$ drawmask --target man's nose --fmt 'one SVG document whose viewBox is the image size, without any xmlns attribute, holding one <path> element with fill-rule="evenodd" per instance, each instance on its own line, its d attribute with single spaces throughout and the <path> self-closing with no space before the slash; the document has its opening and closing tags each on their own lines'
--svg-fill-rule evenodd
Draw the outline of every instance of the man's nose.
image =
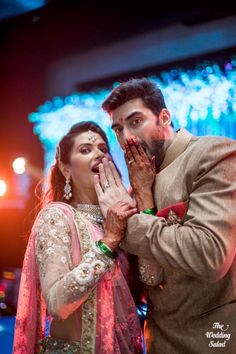
<svg viewBox="0 0 236 354">
<path fill-rule="evenodd" d="M 123 134 L 124 141 L 125 143 L 128 139 L 132 138 L 135 138 L 135 136 L 131 133 L 129 129 L 125 128 L 127 129 L 124 129 Z"/>
</svg>

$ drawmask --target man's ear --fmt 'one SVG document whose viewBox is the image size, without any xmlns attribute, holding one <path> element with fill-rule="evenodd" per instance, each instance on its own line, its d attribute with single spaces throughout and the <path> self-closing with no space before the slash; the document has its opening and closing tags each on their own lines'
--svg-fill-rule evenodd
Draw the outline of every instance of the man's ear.
<svg viewBox="0 0 236 354">
<path fill-rule="evenodd" d="M 171 126 L 171 117 L 169 111 L 165 108 L 163 108 L 160 113 L 159 116 L 159 123 L 162 127 L 167 128 L 165 127 Z"/>
<path fill-rule="evenodd" d="M 60 161 L 59 162 L 59 166 L 58 164 L 59 169 L 65 178 L 65 179 L 69 177 L 70 177 L 70 171 L 69 166 Z"/>
</svg>

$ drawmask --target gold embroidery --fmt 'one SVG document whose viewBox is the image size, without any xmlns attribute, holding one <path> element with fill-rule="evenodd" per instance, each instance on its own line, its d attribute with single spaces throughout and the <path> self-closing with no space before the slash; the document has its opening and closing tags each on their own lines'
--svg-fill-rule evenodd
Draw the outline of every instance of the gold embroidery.
<svg viewBox="0 0 236 354">
<path fill-rule="evenodd" d="M 168 216 L 167 221 L 166 219 L 168 225 L 173 225 L 179 223 L 181 223 L 181 218 L 179 218 L 177 214 L 172 210 L 170 210 L 168 214 Z"/>
<path fill-rule="evenodd" d="M 95 347 L 96 331 L 96 307 L 97 291 L 96 286 L 89 296 L 87 300 L 83 303 L 82 308 L 82 333 L 81 338 L 82 352 L 87 353 L 93 353 Z M 79 212 L 74 212 L 74 217 L 78 230 L 78 234 L 80 238 L 81 246 L 81 250 L 83 257 L 91 248 L 91 243 L 90 236 L 82 217 Z"/>
<path fill-rule="evenodd" d="M 156 262 L 152 262 L 146 259 L 140 257 L 138 258 L 139 268 L 139 277 L 142 282 L 149 286 L 154 286 L 160 283 L 162 279 L 163 275 L 163 270 Z"/>
</svg>

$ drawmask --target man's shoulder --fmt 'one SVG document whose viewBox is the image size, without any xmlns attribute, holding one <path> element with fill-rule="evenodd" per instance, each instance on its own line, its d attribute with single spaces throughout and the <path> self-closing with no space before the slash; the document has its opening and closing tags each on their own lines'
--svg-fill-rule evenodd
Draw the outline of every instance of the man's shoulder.
<svg viewBox="0 0 236 354">
<path fill-rule="evenodd" d="M 236 140 L 227 137 L 221 136 L 193 136 L 190 145 L 193 149 L 198 149 L 204 151 L 206 148 L 206 150 L 211 149 L 209 150 L 214 149 L 218 147 L 222 150 L 223 149 L 236 150 Z"/>
</svg>

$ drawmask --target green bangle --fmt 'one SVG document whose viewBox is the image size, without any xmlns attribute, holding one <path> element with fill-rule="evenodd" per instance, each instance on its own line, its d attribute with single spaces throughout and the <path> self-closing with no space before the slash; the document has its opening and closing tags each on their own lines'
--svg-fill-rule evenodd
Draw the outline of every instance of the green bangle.
<svg viewBox="0 0 236 354">
<path fill-rule="evenodd" d="M 141 212 L 147 214 L 151 215 L 155 215 L 155 208 L 149 208 L 144 210 Z"/>
<path fill-rule="evenodd" d="M 115 253 L 112 251 L 111 250 L 105 243 L 100 240 L 95 242 L 96 246 L 100 249 L 100 251 L 109 257 L 113 259 L 115 258 Z"/>
</svg>

